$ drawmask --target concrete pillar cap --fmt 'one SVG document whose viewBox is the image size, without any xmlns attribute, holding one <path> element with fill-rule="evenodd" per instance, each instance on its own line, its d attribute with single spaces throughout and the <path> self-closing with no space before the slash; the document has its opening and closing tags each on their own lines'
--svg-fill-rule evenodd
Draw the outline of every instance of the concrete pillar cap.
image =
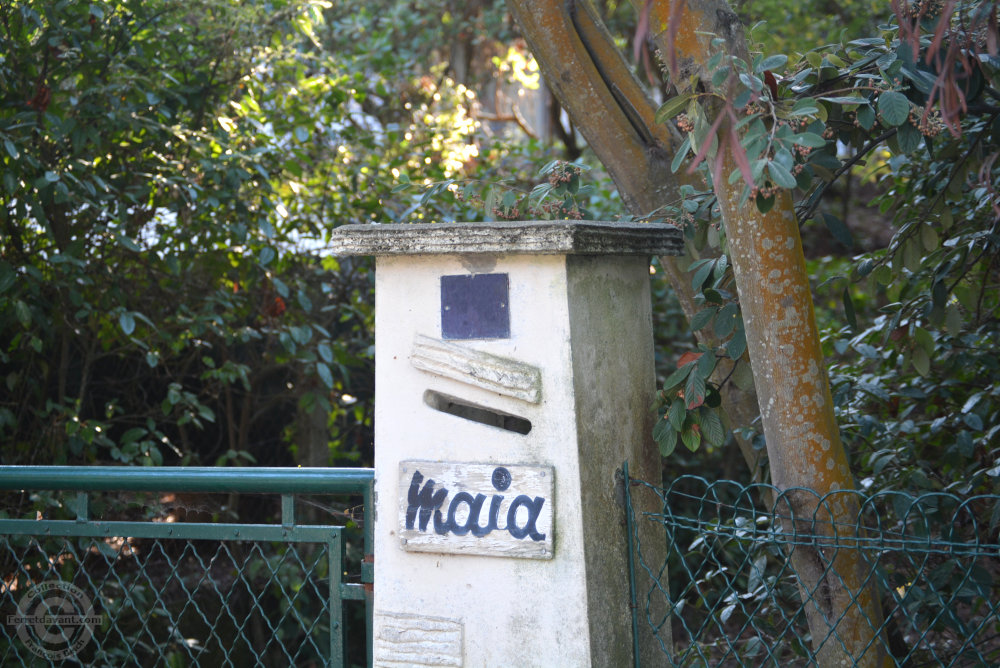
<svg viewBox="0 0 1000 668">
<path fill-rule="evenodd" d="M 362 255 L 379 256 L 402 255 L 477 254 L 594 255 L 626 256 L 631 255 L 680 255 L 683 251 L 683 232 L 675 226 L 655 223 L 596 221 L 505 221 L 472 223 L 388 224 L 360 224 L 337 227 L 332 233 L 331 248 L 333 254 L 341 256 Z"/>
</svg>

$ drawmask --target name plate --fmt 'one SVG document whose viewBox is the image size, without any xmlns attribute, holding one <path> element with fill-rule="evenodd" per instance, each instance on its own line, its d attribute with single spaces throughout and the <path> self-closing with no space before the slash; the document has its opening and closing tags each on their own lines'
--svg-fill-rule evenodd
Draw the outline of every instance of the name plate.
<svg viewBox="0 0 1000 668">
<path fill-rule="evenodd" d="M 408 551 L 540 559 L 551 559 L 553 555 L 554 510 L 553 505 L 554 477 L 552 467 L 420 461 L 402 461 L 400 466 L 399 509 L 398 532 L 402 549 Z"/>
</svg>

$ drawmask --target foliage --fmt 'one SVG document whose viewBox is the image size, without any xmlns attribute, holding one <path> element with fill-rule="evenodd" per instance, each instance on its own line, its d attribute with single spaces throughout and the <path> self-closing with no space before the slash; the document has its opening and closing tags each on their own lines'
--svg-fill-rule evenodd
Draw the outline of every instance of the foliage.
<svg viewBox="0 0 1000 668">
<path fill-rule="evenodd" d="M 5 463 L 325 463 L 371 457 L 372 279 L 369 261 L 323 258 L 330 229 L 349 222 L 479 219 L 484 213 L 452 198 L 425 198 L 423 189 L 449 180 L 527 185 L 551 149 L 536 141 L 512 148 L 493 122 L 486 128 L 472 115 L 481 105 L 472 85 L 489 87 L 507 61 L 523 53 L 499 42 L 510 38 L 510 22 L 501 2 L 408 7 L 396 2 L 334 3 L 312 0 L 237 3 L 226 0 L 74 3 L 0 0 L 0 228 L 0 431 Z M 534 195 L 536 201 L 554 202 L 569 185 Z M 606 183 L 586 198 L 614 202 Z"/>
<path fill-rule="evenodd" d="M 826 545 L 819 558 L 831 582 L 843 576 L 831 555 L 849 548 L 862 552 L 866 575 L 879 585 L 886 624 L 874 642 L 898 665 L 945 665 L 956 659 L 964 665 L 991 665 L 996 662 L 995 617 L 998 604 L 994 571 L 998 565 L 995 534 L 982 517 L 1000 506 L 1000 495 L 968 497 L 946 493 L 862 492 L 841 490 L 816 500 L 822 509 L 841 503 L 861 509 L 832 530 L 812 514 L 806 521 L 796 511 L 795 495 L 811 493 L 758 484 L 746 485 L 727 480 L 709 481 L 697 476 L 678 476 L 663 488 L 632 480 L 626 505 L 634 523 L 632 537 L 640 566 L 633 602 L 653 633 L 672 628 L 673 646 L 661 645 L 676 665 L 728 665 L 755 666 L 787 661 L 794 665 L 818 661 L 802 609 L 816 601 L 821 589 L 801 589 L 801 576 L 788 556 L 815 542 Z M 648 521 L 661 525 L 667 536 L 666 555 L 642 542 L 636 525 Z M 660 510 L 635 517 L 639 497 L 649 498 Z M 844 619 L 838 619 L 826 634 L 825 644 L 846 632 Z M 863 665 L 864 661 L 849 661 L 847 665 Z"/>
<path fill-rule="evenodd" d="M 801 199 L 797 211 L 801 221 L 820 220 L 844 247 L 853 247 L 852 233 L 823 199 L 832 183 L 853 170 L 879 190 L 872 207 L 892 215 L 895 234 L 887 248 L 855 256 L 845 272 L 819 276 L 821 296 L 838 289 L 843 312 L 826 323 L 825 339 L 838 360 L 833 369 L 834 391 L 845 439 L 859 453 L 866 484 L 978 490 L 998 477 L 995 444 L 1000 411 L 995 358 L 1000 319 L 997 297 L 1000 204 L 994 186 L 1000 179 L 996 164 L 1000 149 L 995 4 L 984 1 L 962 6 L 954 16 L 929 16 L 925 7 L 908 8 L 873 36 L 814 49 L 798 56 L 754 54 L 750 62 L 718 55 L 709 63 L 712 81 L 706 92 L 694 88 L 667 101 L 658 112 L 659 120 L 672 123 L 687 136 L 672 167 L 680 170 L 685 155 L 694 155 L 690 168 L 705 167 L 707 180 L 746 181 L 744 197 L 754 197 L 759 210 L 766 213 L 779 189 L 796 191 Z M 692 284 L 706 307 L 691 322 L 694 329 L 711 326 L 725 344 L 705 353 L 745 363 L 738 310 L 726 270 L 724 231 L 718 230 L 712 196 L 688 190 L 682 206 L 662 216 L 686 226 L 697 250 L 718 246 L 721 257 L 692 263 Z M 664 383 L 655 435 L 665 455 L 673 450 L 678 437 L 705 419 L 706 407 L 698 402 L 700 383 L 706 382 L 706 397 L 717 390 L 698 369 L 713 365 L 688 362 Z M 739 167 L 729 175 L 720 172 L 727 150 Z M 688 416 L 676 406 L 687 396 Z M 680 439 L 694 449 L 700 439 Z"/>
<path fill-rule="evenodd" d="M 308 255 L 330 214 L 368 219 L 379 205 L 377 194 L 357 187 L 367 168 L 350 160 L 319 162 L 354 142 L 373 140 L 350 125 L 353 75 L 325 72 L 314 47 L 321 3 L 240 4 L 209 0 L 193 3 L 1 3 L 4 47 L 0 73 L 0 142 L 3 146 L 4 238 L 0 245 L 0 324 L 5 392 L 0 399 L 0 432 L 7 462 L 116 461 L 155 465 L 165 460 L 207 463 L 288 461 L 276 445 L 302 431 L 315 410 L 331 444 L 355 455 L 365 445 L 371 389 L 362 382 L 370 370 L 370 273 L 365 264 L 322 263 Z M 331 197 L 329 183 L 342 184 Z"/>
</svg>

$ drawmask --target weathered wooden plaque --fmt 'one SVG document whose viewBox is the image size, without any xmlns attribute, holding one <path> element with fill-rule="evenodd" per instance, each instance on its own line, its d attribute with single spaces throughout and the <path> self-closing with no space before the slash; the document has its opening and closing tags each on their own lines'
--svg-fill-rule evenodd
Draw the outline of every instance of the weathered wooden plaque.
<svg viewBox="0 0 1000 668">
<path fill-rule="evenodd" d="M 552 467 L 421 461 L 402 461 L 400 467 L 398 534 L 402 548 L 408 551 L 541 559 L 551 559 L 553 555 L 554 507 L 554 477 Z"/>
</svg>

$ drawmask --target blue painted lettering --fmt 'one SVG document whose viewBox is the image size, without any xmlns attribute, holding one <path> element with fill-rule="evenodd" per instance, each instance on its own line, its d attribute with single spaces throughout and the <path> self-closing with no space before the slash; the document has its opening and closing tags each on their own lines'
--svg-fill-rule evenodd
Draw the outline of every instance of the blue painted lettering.
<svg viewBox="0 0 1000 668">
<path fill-rule="evenodd" d="M 506 526 L 499 526 L 499 520 L 505 496 L 498 494 L 491 495 L 486 525 L 480 524 L 480 518 L 487 496 L 481 493 L 474 495 L 465 491 L 456 493 L 451 499 L 446 512 L 442 511 L 448 498 L 449 490 L 443 486 L 435 489 L 436 483 L 433 479 L 424 480 L 424 476 L 418 471 L 414 471 L 408 490 L 405 518 L 405 529 L 426 531 L 433 515 L 433 529 L 436 534 L 464 536 L 470 533 L 475 537 L 481 538 L 495 531 L 506 531 L 514 538 L 520 540 L 527 538 L 533 541 L 544 541 L 547 535 L 539 532 L 536 526 L 546 499 L 542 497 L 531 497 L 522 494 L 514 498 L 506 511 Z M 492 482 L 496 491 L 505 491 L 511 484 L 511 474 L 506 468 L 499 467 L 493 473 Z M 522 507 L 526 512 L 526 521 L 518 525 L 518 512 Z M 458 518 L 463 505 L 468 509 L 463 521 Z"/>
</svg>

